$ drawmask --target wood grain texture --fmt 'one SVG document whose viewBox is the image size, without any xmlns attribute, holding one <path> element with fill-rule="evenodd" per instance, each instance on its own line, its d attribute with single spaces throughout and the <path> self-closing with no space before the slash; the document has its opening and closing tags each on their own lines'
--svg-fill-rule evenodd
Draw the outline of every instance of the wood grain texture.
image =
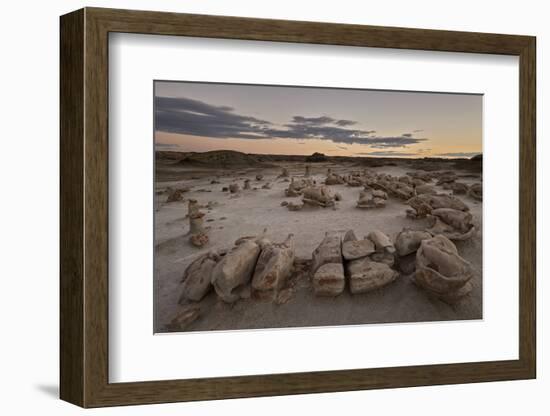
<svg viewBox="0 0 550 416">
<path fill-rule="evenodd" d="M 84 322 L 83 307 L 84 301 L 83 278 L 84 231 L 83 226 L 83 197 L 84 193 L 83 182 L 84 160 L 83 156 L 84 118 L 83 109 L 84 77 L 84 11 L 78 11 L 61 19 L 60 26 L 60 169 L 60 398 L 79 405 L 84 405 L 83 379 L 85 372 L 83 359 L 84 339 Z"/>
<path fill-rule="evenodd" d="M 63 399 L 84 407 L 91 407 L 339 391 L 522 379 L 536 377 L 535 293 L 535 106 L 535 37 L 350 25 L 105 9 L 87 8 L 61 17 L 61 331 L 61 395 Z M 108 32 L 115 32 L 357 46 L 514 55 L 520 57 L 520 267 L 519 274 L 520 296 L 519 360 L 335 371 L 127 383 L 108 383 L 108 68 Z"/>
</svg>

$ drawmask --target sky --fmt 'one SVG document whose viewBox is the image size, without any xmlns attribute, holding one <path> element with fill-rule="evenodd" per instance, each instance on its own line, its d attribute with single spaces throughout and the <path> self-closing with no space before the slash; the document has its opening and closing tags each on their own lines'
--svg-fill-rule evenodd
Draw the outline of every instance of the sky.
<svg viewBox="0 0 550 416">
<path fill-rule="evenodd" d="M 155 141 L 156 150 L 190 151 L 199 152 L 214 150 L 235 150 L 247 153 L 309 155 L 316 151 L 330 156 L 423 157 L 470 157 L 482 152 L 482 95 L 329 88 L 162 81 L 154 81 Z"/>
</svg>

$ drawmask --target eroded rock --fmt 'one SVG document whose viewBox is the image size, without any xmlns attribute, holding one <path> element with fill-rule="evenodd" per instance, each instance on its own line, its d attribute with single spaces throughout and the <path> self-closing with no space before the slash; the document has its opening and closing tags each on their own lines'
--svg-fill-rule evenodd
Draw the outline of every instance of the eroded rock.
<svg viewBox="0 0 550 416">
<path fill-rule="evenodd" d="M 474 199 L 478 201 L 482 201 L 482 184 L 480 183 L 474 183 L 476 184 L 472 184 L 468 190 L 467 195 Z"/>
<path fill-rule="evenodd" d="M 390 238 L 384 233 L 378 230 L 374 230 L 368 234 L 367 238 L 373 242 L 377 252 L 384 252 L 390 254 L 394 254 L 396 250 Z"/>
<path fill-rule="evenodd" d="M 356 207 L 359 208 L 364 209 L 381 208 L 385 207 L 386 203 L 387 194 L 383 191 L 379 190 L 373 190 L 371 194 L 367 191 L 361 191 L 359 197 Z M 386 198 L 382 197 L 385 196 Z"/>
<path fill-rule="evenodd" d="M 280 290 L 286 282 L 291 273 L 295 256 L 294 249 L 294 240 L 291 233 L 284 242 L 280 244 L 269 244 L 263 248 L 257 262 L 252 281 L 252 289 L 260 291 L 272 291 L 276 292 Z"/>
<path fill-rule="evenodd" d="M 350 261 L 347 265 L 347 271 L 349 276 L 350 288 L 350 292 L 353 294 L 357 294 L 366 292 L 380 288 L 392 282 L 398 277 L 398 273 L 390 268 L 387 264 L 374 261 L 367 257 L 361 259 Z"/>
<path fill-rule="evenodd" d="M 450 303 L 458 301 L 472 290 L 472 286 L 469 282 L 473 276 L 473 269 L 471 264 L 460 256 L 456 247 L 449 239 L 442 235 L 438 235 L 428 240 L 423 240 L 416 256 L 416 271 L 414 277 L 414 282 L 419 286 L 441 299 Z"/>
<path fill-rule="evenodd" d="M 168 203 L 182 201 L 184 192 L 187 192 L 187 189 L 171 189 L 171 187 L 168 191 L 168 196 L 166 202 Z"/>
<path fill-rule="evenodd" d="M 475 227 L 472 221 L 472 213 L 461 211 L 449 208 L 441 208 L 432 211 L 432 213 L 434 220 L 432 227 L 426 230 L 433 235 L 441 234 L 454 241 L 470 239 L 475 233 Z"/>
<path fill-rule="evenodd" d="M 287 204 L 285 205 L 289 211 L 301 211 L 305 204 L 301 203 L 287 202 Z"/>
<path fill-rule="evenodd" d="M 184 300 L 200 301 L 211 289 L 211 280 L 212 272 L 217 263 L 220 259 L 220 256 L 215 252 L 209 252 L 199 257 L 190 264 L 186 269 L 184 273 L 182 288 L 182 293 L 180 299 L 180 303 Z"/>
<path fill-rule="evenodd" d="M 248 284 L 252 277 L 261 248 L 257 242 L 252 240 L 246 240 L 233 248 L 215 267 L 212 273 L 212 283 L 217 294 L 223 301 L 230 303 L 237 301 L 240 297 L 238 291 L 242 286 Z"/>
<path fill-rule="evenodd" d="M 341 239 L 340 235 L 332 233 L 327 233 L 325 237 L 318 247 L 313 251 L 312 256 L 311 274 L 314 275 L 318 268 L 327 263 L 342 263 L 342 254 Z"/>
<path fill-rule="evenodd" d="M 316 296 L 336 296 L 342 293 L 345 287 L 345 277 L 343 263 L 325 263 L 317 269 L 312 279 L 313 289 Z"/>
<path fill-rule="evenodd" d="M 208 235 L 204 232 L 199 232 L 201 233 L 192 234 L 189 239 L 190 242 L 193 246 L 201 248 L 202 247 L 209 243 L 209 239 Z"/>
<path fill-rule="evenodd" d="M 334 197 L 331 192 L 329 188 L 325 186 L 311 186 L 303 189 L 302 194 L 303 196 L 302 201 L 306 204 L 324 207 L 329 207 L 334 206 Z"/>
<path fill-rule="evenodd" d="M 405 256 L 412 253 L 416 253 L 416 252 L 420 246 L 422 240 L 430 239 L 432 236 L 429 232 L 425 231 L 402 230 L 396 237 L 395 241 L 395 245 L 396 251 L 399 256 Z"/>
<path fill-rule="evenodd" d="M 344 241 L 342 244 L 342 254 L 345 260 L 353 260 L 361 258 L 368 256 L 372 254 L 376 251 L 374 243 L 368 239 L 358 240 Z"/>
</svg>

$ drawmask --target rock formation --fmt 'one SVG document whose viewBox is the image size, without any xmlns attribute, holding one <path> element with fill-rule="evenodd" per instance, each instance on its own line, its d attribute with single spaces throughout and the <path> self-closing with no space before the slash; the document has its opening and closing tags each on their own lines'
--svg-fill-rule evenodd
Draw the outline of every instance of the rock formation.
<svg viewBox="0 0 550 416">
<path fill-rule="evenodd" d="M 465 240 L 471 238 L 475 233 L 475 228 L 472 222 L 472 217 L 471 213 L 449 208 L 440 208 L 432 211 L 432 227 L 426 230 L 433 235 L 441 234 L 451 240 Z"/>
<path fill-rule="evenodd" d="M 428 240 L 423 240 L 416 256 L 416 270 L 413 281 L 420 287 L 444 301 L 448 303 L 453 303 L 459 300 L 465 296 L 472 290 L 472 286 L 470 282 L 473 276 L 473 270 L 471 264 L 459 255 L 455 245 L 447 238 L 442 235 L 438 235 Z"/>
<path fill-rule="evenodd" d="M 424 240 L 432 238 L 431 234 L 425 231 L 417 231 L 405 229 L 400 232 L 396 237 L 394 245 L 398 256 L 405 256 L 416 252 L 420 246 L 421 242 Z"/>
<path fill-rule="evenodd" d="M 199 257 L 186 268 L 183 279 L 182 292 L 180 299 L 180 303 L 187 299 L 193 301 L 200 301 L 211 289 L 211 277 L 213 269 L 220 260 L 220 256 L 215 252 L 209 252 Z"/>
<path fill-rule="evenodd" d="M 379 190 L 374 190 L 370 192 L 365 190 L 360 192 L 359 198 L 357 204 L 356 203 L 357 208 L 366 209 L 377 208 L 381 208 L 385 207 L 387 198 L 387 194 L 383 191 Z"/>
<path fill-rule="evenodd" d="M 416 263 L 416 253 L 422 241 L 427 239 L 431 239 L 432 235 L 426 231 L 415 231 L 407 229 L 403 229 L 395 238 L 396 256 L 395 255 L 396 263 L 396 267 L 403 273 L 407 275 L 412 273 L 415 271 Z"/>
<path fill-rule="evenodd" d="M 345 277 L 342 262 L 342 255 L 341 238 L 339 234 L 335 233 L 327 233 L 325 237 L 318 247 L 313 251 L 312 258 L 311 272 L 313 288 L 316 295 L 325 296 L 337 296 L 343 292 L 345 285 Z"/>
<path fill-rule="evenodd" d="M 335 185 L 344 184 L 345 182 L 344 178 L 339 175 L 333 173 L 329 171 L 325 180 L 325 184 L 328 185 Z"/>
<path fill-rule="evenodd" d="M 277 177 L 280 178 L 288 178 L 289 176 L 289 174 L 288 169 L 283 167 L 282 170 L 281 174 Z"/>
<path fill-rule="evenodd" d="M 189 199 L 188 202 L 188 216 L 192 216 L 191 215 L 196 213 L 199 212 L 199 208 L 198 201 L 195 199 Z"/>
<path fill-rule="evenodd" d="M 394 281 L 399 275 L 396 271 L 390 268 L 387 264 L 371 260 L 368 256 L 363 258 L 351 261 L 347 265 L 347 272 L 350 280 L 350 292 L 353 294 L 358 294 L 374 290 L 382 287 Z"/>
<path fill-rule="evenodd" d="M 442 185 L 447 183 L 451 183 L 455 181 L 456 181 L 457 177 L 456 173 L 452 172 L 443 172 L 438 178 L 436 185 Z"/>
<path fill-rule="evenodd" d="M 406 203 L 413 209 L 407 209 L 407 216 L 408 216 L 414 219 L 421 218 L 426 218 L 434 209 L 443 208 L 450 208 L 462 211 L 468 211 L 469 207 L 462 201 L 458 198 L 452 195 L 442 194 L 430 195 L 432 194 L 422 194 L 409 199 Z"/>
<path fill-rule="evenodd" d="M 344 291 L 345 283 L 345 278 L 344 269 L 342 263 L 325 263 L 318 269 L 313 277 L 312 282 L 314 291 L 317 296 L 336 296 L 340 294 Z"/>
<path fill-rule="evenodd" d="M 233 247 L 229 253 L 227 253 L 221 261 L 217 263 L 212 273 L 212 277 L 211 281 L 219 298 L 228 303 L 232 303 L 236 301 L 240 298 L 239 290 L 250 282 L 254 271 L 257 260 L 261 250 L 260 244 L 252 239 L 248 239 Z"/>
<path fill-rule="evenodd" d="M 309 179 L 302 179 L 296 180 L 292 177 L 288 188 L 285 191 L 285 195 L 288 197 L 296 197 L 301 195 L 304 188 L 311 186 L 313 186 L 313 182 Z"/>
<path fill-rule="evenodd" d="M 334 206 L 335 202 L 334 197 L 331 192 L 329 188 L 325 186 L 309 186 L 311 187 L 304 188 L 302 192 L 303 197 L 302 200 L 304 204 L 325 207 L 330 207 Z"/>
<path fill-rule="evenodd" d="M 188 191 L 188 189 L 173 189 L 169 188 L 168 190 L 168 194 L 166 202 L 168 203 L 173 202 L 182 201 L 183 199 L 183 193 Z"/>
<path fill-rule="evenodd" d="M 472 185 L 471 185 L 469 189 L 468 190 L 467 195 L 472 198 L 479 201 L 482 201 L 482 184 L 480 183 L 476 183 Z"/>
<path fill-rule="evenodd" d="M 276 293 L 283 287 L 291 273 L 295 256 L 293 235 L 291 233 L 284 242 L 280 244 L 268 244 L 263 248 L 256 264 L 254 274 L 252 280 L 252 289 L 259 291 L 272 291 Z"/>
<path fill-rule="evenodd" d="M 287 202 L 285 205 L 289 211 L 297 211 L 301 210 L 304 206 L 304 204 L 302 203 Z"/>
</svg>

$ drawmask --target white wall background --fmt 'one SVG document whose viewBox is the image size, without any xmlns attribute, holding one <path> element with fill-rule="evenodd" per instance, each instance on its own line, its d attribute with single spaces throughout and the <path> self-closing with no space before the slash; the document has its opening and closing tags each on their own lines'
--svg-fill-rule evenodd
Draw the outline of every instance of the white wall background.
<svg viewBox="0 0 550 416">
<path fill-rule="evenodd" d="M 550 229 L 542 214 L 548 207 L 548 190 L 543 194 L 543 184 L 549 171 L 544 165 L 550 158 L 550 147 L 544 139 L 545 102 L 550 101 L 548 78 L 550 49 L 550 29 L 545 1 L 527 0 L 519 2 L 466 0 L 447 2 L 422 0 L 412 1 L 361 2 L 349 0 L 308 2 L 295 0 L 260 1 L 232 0 L 223 2 L 212 0 L 175 1 L 164 0 L 84 1 L 54 0 L 47 2 L 21 1 L 4 3 L 0 19 L 2 59 L 0 65 L 0 119 L 2 123 L 0 160 L 2 200 L 0 207 L 0 274 L 3 285 L 0 291 L 1 342 L 0 347 L 0 408 L 2 414 L 40 414 L 73 415 L 84 411 L 57 399 L 58 391 L 58 137 L 59 40 L 58 16 L 84 6 L 95 6 L 286 19 L 537 35 L 538 46 L 538 205 L 538 341 L 539 355 L 537 380 L 331 394 L 323 394 L 182 404 L 172 404 L 86 411 L 90 414 L 114 415 L 253 414 L 278 415 L 312 411 L 320 415 L 373 413 L 439 415 L 495 414 L 506 415 L 524 414 L 537 415 L 547 414 L 550 407 L 550 361 L 546 359 L 545 348 L 548 344 L 548 327 L 543 331 L 547 309 L 543 304 L 550 301 L 549 286 L 543 281 L 550 263 L 543 257 Z"/>
</svg>

